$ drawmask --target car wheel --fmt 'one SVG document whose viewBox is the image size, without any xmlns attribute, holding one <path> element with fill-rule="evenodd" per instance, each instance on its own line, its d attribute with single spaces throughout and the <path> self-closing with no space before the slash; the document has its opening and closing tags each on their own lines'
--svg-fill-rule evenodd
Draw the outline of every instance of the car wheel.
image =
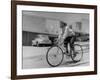
<svg viewBox="0 0 100 80">
<path fill-rule="evenodd" d="M 36 46 L 39 46 L 38 40 L 36 43 Z"/>
</svg>

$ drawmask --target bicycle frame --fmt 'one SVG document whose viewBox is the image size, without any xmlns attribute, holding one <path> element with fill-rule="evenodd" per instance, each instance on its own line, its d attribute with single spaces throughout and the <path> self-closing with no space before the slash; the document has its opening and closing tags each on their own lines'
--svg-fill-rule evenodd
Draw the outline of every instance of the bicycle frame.
<svg viewBox="0 0 100 80">
<path fill-rule="evenodd" d="M 60 47 L 63 51 L 64 54 L 66 51 L 66 49 L 64 45 L 64 39 L 63 41 L 63 42 L 62 42 L 58 40 L 59 41 L 55 44 L 53 45 L 56 45 Z M 70 44 L 70 43 L 69 42 L 69 44 Z M 71 46 L 70 47 L 71 49 Z"/>
</svg>

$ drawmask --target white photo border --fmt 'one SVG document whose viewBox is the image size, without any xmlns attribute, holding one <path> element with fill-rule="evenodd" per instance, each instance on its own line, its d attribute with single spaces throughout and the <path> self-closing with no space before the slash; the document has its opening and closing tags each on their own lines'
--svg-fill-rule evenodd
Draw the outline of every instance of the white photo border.
<svg viewBox="0 0 100 80">
<path fill-rule="evenodd" d="M 54 7 L 38 6 L 22 5 L 17 5 L 17 26 L 16 24 L 17 28 L 17 54 L 16 52 L 17 56 L 17 75 L 32 75 L 41 74 L 45 74 L 60 73 L 68 73 L 79 72 L 94 71 L 94 66 L 95 68 L 94 63 L 94 9 L 89 9 L 73 8 L 66 8 Z M 47 12 L 45 11 L 54 12 L 64 12 L 68 13 L 66 12 L 75 13 L 87 13 L 91 16 L 89 18 L 90 24 L 89 26 L 90 30 L 90 51 L 89 51 L 91 55 L 90 56 L 90 65 L 88 66 L 75 67 L 71 67 L 55 68 L 49 68 L 33 69 L 22 69 L 22 10 L 31 11 L 43 11 Z"/>
</svg>

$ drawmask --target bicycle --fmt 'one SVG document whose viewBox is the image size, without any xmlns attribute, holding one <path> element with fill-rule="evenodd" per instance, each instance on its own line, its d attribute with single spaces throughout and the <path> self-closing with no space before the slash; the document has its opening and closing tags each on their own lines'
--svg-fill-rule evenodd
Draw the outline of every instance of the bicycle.
<svg viewBox="0 0 100 80">
<path fill-rule="evenodd" d="M 82 46 L 78 44 L 73 44 L 73 49 L 70 45 L 68 48 L 68 53 L 65 53 L 65 49 L 66 50 L 64 46 L 64 40 L 63 43 L 59 44 L 58 42 L 50 47 L 47 52 L 46 57 L 47 62 L 50 66 L 54 67 L 59 66 L 62 62 L 64 58 L 64 54 L 67 54 L 65 55 L 70 56 L 73 62 L 78 62 L 82 60 L 83 54 Z"/>
</svg>

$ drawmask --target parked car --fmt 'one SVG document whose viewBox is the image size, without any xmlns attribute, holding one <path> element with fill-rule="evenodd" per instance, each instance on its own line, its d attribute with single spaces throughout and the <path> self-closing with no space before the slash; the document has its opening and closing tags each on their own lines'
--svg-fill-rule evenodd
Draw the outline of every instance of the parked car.
<svg viewBox="0 0 100 80">
<path fill-rule="evenodd" d="M 32 39 L 32 46 L 44 46 L 52 44 L 51 43 L 51 42 L 48 37 L 47 35 L 38 35 L 37 38 L 36 37 L 33 41 Z"/>
</svg>

